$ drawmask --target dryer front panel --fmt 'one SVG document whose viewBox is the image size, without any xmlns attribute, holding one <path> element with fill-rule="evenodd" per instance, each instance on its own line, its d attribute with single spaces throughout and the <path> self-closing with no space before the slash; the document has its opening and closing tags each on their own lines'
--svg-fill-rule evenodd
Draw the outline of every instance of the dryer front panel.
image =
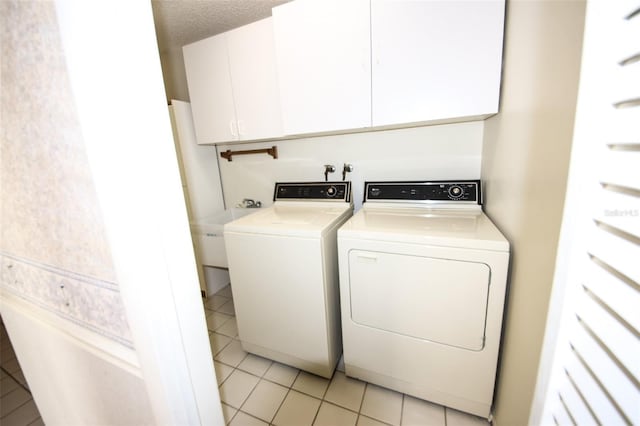
<svg viewBox="0 0 640 426">
<path fill-rule="evenodd" d="M 362 250 L 349 250 L 349 282 L 351 319 L 358 324 L 405 336 L 474 351 L 482 351 L 484 344 L 490 274 L 490 267 L 484 263 Z"/>
</svg>

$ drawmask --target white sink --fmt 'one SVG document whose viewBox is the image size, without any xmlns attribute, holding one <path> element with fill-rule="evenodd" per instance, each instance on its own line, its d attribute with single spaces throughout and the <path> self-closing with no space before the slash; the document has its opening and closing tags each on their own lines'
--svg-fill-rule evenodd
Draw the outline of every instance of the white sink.
<svg viewBox="0 0 640 426">
<path fill-rule="evenodd" d="M 201 264 L 209 266 L 228 268 L 228 264 L 225 250 L 223 229 L 224 224 L 257 211 L 260 209 L 248 208 L 233 208 L 221 211 L 213 215 L 195 220 L 190 223 L 192 237 L 196 253 Z"/>
</svg>

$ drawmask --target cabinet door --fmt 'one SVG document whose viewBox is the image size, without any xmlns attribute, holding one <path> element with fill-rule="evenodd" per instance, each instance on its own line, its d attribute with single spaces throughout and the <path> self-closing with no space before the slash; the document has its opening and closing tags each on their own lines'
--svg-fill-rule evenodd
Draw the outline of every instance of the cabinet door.
<svg viewBox="0 0 640 426">
<path fill-rule="evenodd" d="M 226 33 L 183 46 L 183 50 L 187 81 L 192 108 L 194 125 L 198 144 L 206 144 L 237 139 L 236 119 L 229 71 Z"/>
<path fill-rule="evenodd" d="M 283 136 L 282 123 L 277 78 L 272 18 L 268 18 L 228 32 L 229 66 L 237 120 L 239 140 L 257 139 Z"/>
<path fill-rule="evenodd" d="M 372 123 L 376 126 L 491 114 L 498 112 L 502 56 L 502 44 L 504 17 L 504 0 L 477 0 L 455 1 L 431 0 L 371 0 L 372 76 Z"/>
<path fill-rule="evenodd" d="M 284 130 L 285 134 L 298 134 L 369 127 L 371 123 L 370 62 L 370 13 L 368 0 L 297 0 L 274 8 L 273 13 L 277 60 Z"/>
</svg>

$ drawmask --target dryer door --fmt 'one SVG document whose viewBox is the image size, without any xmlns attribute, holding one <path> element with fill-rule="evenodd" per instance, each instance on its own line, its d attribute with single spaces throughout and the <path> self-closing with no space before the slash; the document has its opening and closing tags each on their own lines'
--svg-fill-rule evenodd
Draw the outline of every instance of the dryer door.
<svg viewBox="0 0 640 426">
<path fill-rule="evenodd" d="M 483 349 L 490 274 L 490 267 L 484 263 L 358 250 L 350 250 L 349 255 L 350 298 L 351 318 L 355 323 L 389 332 L 460 348 L 478 351 Z"/>
</svg>

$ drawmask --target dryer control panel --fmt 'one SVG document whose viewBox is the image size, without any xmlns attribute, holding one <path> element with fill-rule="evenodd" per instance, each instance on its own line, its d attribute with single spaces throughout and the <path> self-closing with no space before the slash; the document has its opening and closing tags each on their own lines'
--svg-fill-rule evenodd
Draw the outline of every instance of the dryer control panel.
<svg viewBox="0 0 640 426">
<path fill-rule="evenodd" d="M 274 201 L 291 201 L 295 200 L 318 201 L 332 201 L 351 202 L 351 182 L 306 182 L 304 183 L 275 183 Z"/>
<path fill-rule="evenodd" d="M 423 181 L 401 182 L 365 182 L 365 201 L 427 203 L 452 203 L 482 204 L 481 193 L 481 184 L 479 180 L 464 180 L 460 181 Z"/>
</svg>

